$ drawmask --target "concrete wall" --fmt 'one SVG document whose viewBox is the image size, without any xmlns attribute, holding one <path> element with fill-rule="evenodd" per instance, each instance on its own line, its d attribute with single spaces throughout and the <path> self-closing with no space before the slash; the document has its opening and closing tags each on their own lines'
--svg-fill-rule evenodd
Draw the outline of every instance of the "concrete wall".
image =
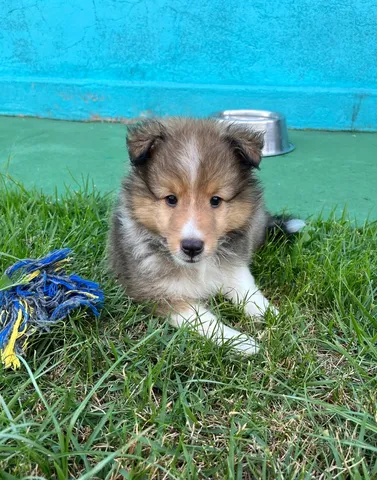
<svg viewBox="0 0 377 480">
<path fill-rule="evenodd" d="M 177 114 L 205 116 L 214 111 L 232 108 L 262 108 L 280 110 L 287 115 L 290 126 L 297 128 L 351 129 L 377 130 L 377 0 L 290 0 L 271 1 L 261 0 L 45 0 L 0 0 L 0 114 L 27 115 L 68 119 L 90 119 L 138 116 L 142 114 Z"/>
</svg>

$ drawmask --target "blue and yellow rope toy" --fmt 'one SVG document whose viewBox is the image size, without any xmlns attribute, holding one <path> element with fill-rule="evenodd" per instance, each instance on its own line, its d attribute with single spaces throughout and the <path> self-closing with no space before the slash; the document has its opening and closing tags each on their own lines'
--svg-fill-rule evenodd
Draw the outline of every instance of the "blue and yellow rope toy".
<svg viewBox="0 0 377 480">
<path fill-rule="evenodd" d="M 76 275 L 68 276 L 65 272 L 65 267 L 69 261 L 70 248 L 54 251 L 39 260 L 21 260 L 6 270 L 4 276 L 0 278 L 0 356 L 5 368 L 11 367 L 15 369 L 20 368 L 20 361 L 16 356 L 24 354 L 29 336 L 38 331 L 49 331 L 50 326 L 65 318 L 72 309 L 82 306 L 88 307 L 96 316 L 100 315 L 98 309 L 102 307 L 104 295 L 98 284 L 83 279 Z"/>
</svg>

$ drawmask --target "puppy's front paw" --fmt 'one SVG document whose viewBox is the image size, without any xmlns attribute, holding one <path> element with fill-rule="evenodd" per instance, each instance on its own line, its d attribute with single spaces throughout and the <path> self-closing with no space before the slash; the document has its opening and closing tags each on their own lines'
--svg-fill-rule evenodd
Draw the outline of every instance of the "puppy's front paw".
<svg viewBox="0 0 377 480">
<path fill-rule="evenodd" d="M 270 304 L 268 308 L 268 312 L 269 310 L 274 316 L 278 316 L 279 315 L 279 311 L 276 307 L 271 304 Z"/>
<path fill-rule="evenodd" d="M 236 350 L 244 355 L 250 356 L 251 355 L 257 354 L 259 352 L 260 348 L 257 343 L 253 338 L 246 335 L 241 335 L 236 339 L 235 338 L 234 343 L 232 343 L 232 347 Z"/>
<path fill-rule="evenodd" d="M 245 311 L 249 316 L 253 317 L 260 318 L 264 317 L 267 311 L 270 311 L 273 315 L 278 316 L 279 312 L 273 305 L 269 303 L 267 299 L 263 297 L 256 298 L 251 296 L 251 299 L 246 303 L 245 307 Z"/>
</svg>

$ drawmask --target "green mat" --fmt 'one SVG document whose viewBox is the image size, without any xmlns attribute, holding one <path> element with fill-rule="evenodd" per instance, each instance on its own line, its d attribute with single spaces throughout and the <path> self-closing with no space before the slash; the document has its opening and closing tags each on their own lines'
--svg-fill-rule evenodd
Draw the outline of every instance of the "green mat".
<svg viewBox="0 0 377 480">
<path fill-rule="evenodd" d="M 322 213 L 327 216 L 335 207 L 339 215 L 346 205 L 350 216 L 363 222 L 366 218 L 377 220 L 377 133 L 302 131 L 289 131 L 290 139 L 297 149 L 285 156 L 263 159 L 259 175 L 265 186 L 267 205 L 273 211 L 285 210 L 304 217 Z M 122 176 L 125 172 L 127 155 L 125 144 L 126 126 L 121 124 L 68 122 L 25 118 L 0 117 L 0 172 L 7 172 L 27 187 L 36 186 L 47 193 L 53 192 L 56 187 L 60 192 L 67 187 L 76 189 L 88 176 L 99 191 L 107 192 L 118 188 Z"/>
</svg>

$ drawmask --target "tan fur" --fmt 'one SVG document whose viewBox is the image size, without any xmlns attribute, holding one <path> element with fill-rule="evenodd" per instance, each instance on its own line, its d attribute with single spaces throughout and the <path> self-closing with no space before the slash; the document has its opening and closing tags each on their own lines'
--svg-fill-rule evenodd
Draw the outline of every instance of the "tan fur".
<svg viewBox="0 0 377 480">
<path fill-rule="evenodd" d="M 216 248 L 218 239 L 228 232 L 245 226 L 253 210 L 253 204 L 237 199 L 230 205 L 223 202 L 216 210 L 209 205 L 211 196 L 228 197 L 226 191 L 219 188 L 203 188 L 203 183 L 198 183 L 191 189 L 189 184 L 178 183 L 174 178 L 166 182 L 171 188 L 163 192 L 167 196 L 174 192 L 178 195 L 179 201 L 178 205 L 172 208 L 167 205 L 164 198 L 152 201 L 147 198 L 135 196 L 133 202 L 136 219 L 150 230 L 166 238 L 170 249 L 173 254 L 179 249 L 182 228 L 191 218 L 195 219 L 199 229 L 203 234 L 203 238 L 208 253 L 212 253 Z"/>
</svg>

